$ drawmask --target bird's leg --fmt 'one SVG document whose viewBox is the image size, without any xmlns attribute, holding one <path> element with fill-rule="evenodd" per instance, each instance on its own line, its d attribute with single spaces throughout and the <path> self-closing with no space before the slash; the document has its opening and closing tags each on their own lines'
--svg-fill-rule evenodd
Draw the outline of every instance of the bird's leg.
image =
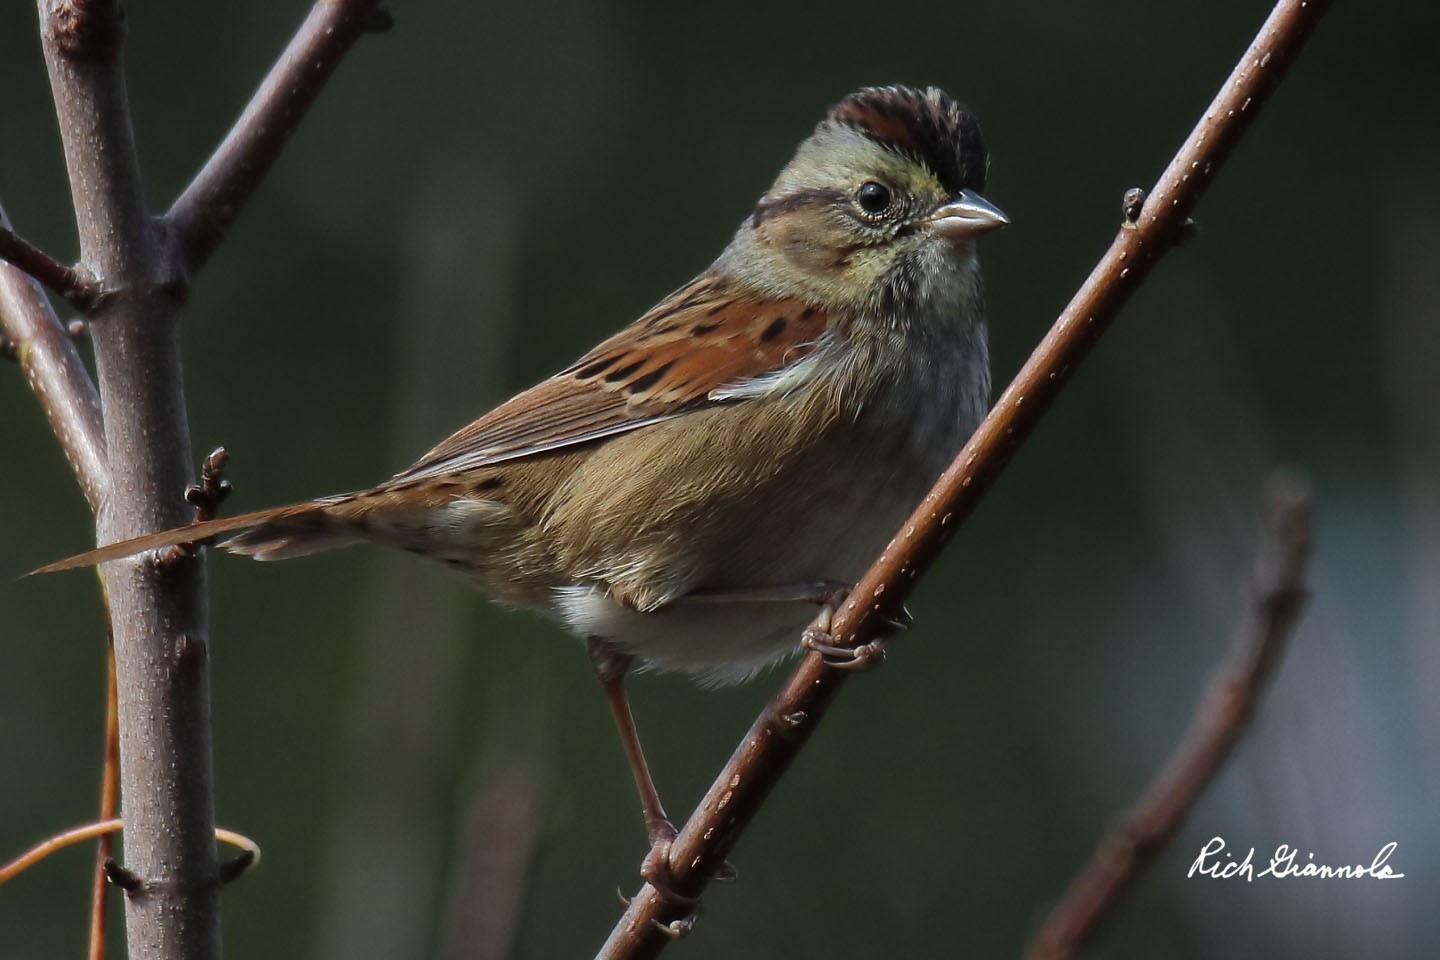
<svg viewBox="0 0 1440 960">
<path fill-rule="evenodd" d="M 692 906 L 697 900 L 674 892 L 670 881 L 669 852 L 677 831 L 665 813 L 649 770 L 638 736 L 624 687 L 625 675 L 633 661 L 633 656 L 620 653 L 610 644 L 597 636 L 587 639 L 587 648 L 616 724 L 639 795 L 647 834 L 651 847 L 641 866 L 640 874 L 668 900 Z"/>
<path fill-rule="evenodd" d="M 652 844 L 673 839 L 677 832 L 666 815 L 655 787 L 640 743 L 624 687 L 624 679 L 634 657 L 619 653 L 609 644 L 599 638 L 591 637 L 587 642 L 588 651 L 615 721 L 639 795 L 648 838 Z"/>
<path fill-rule="evenodd" d="M 861 669 L 877 666 L 884 661 L 884 638 L 878 638 L 853 648 L 834 645 L 830 631 L 832 618 L 852 590 L 852 586 L 838 581 L 819 581 L 810 583 L 760 587 L 712 589 L 693 591 L 677 603 L 778 602 L 790 601 L 815 603 L 821 607 L 820 612 L 802 634 L 801 647 L 822 654 L 829 665 L 844 669 Z M 913 621 L 912 615 L 902 607 L 898 614 L 887 619 L 886 623 L 895 630 L 906 629 Z"/>
</svg>

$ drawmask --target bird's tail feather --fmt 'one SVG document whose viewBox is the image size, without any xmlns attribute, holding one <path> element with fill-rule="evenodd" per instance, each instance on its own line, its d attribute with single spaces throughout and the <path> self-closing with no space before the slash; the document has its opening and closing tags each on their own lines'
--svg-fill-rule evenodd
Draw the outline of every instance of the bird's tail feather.
<svg viewBox="0 0 1440 960">
<path fill-rule="evenodd" d="M 358 541 L 353 525 L 330 511 L 351 501 L 354 497 L 336 497 L 196 523 L 111 544 L 52 563 L 33 571 L 31 575 L 50 573 L 96 565 L 152 550 L 181 545 L 207 545 L 227 534 L 236 534 L 221 544 L 227 550 L 261 560 L 285 559 L 339 547 Z"/>
</svg>

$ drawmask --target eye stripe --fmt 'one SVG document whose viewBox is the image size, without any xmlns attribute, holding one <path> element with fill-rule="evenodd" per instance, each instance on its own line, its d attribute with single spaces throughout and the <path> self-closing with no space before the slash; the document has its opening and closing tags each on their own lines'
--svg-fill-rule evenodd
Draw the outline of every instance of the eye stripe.
<svg viewBox="0 0 1440 960">
<path fill-rule="evenodd" d="M 752 226 L 759 226 L 767 219 L 809 206 L 816 206 L 845 201 L 847 196 L 840 190 L 827 188 L 812 188 L 798 191 L 775 198 L 763 198 L 757 205 L 751 217 Z"/>
</svg>

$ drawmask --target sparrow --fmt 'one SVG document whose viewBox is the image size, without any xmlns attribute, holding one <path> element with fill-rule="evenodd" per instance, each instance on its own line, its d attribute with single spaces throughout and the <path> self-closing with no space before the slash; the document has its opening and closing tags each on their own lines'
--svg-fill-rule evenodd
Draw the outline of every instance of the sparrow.
<svg viewBox="0 0 1440 960">
<path fill-rule="evenodd" d="M 36 572 L 91 566 L 157 548 L 211 543 L 258 560 L 285 560 L 364 542 L 399 548 L 442 563 L 501 604 L 540 611 L 585 640 L 614 715 L 641 799 L 655 871 L 663 871 L 673 830 L 651 780 L 623 688 L 632 666 L 687 671 L 710 683 L 737 682 L 799 647 L 803 629 L 860 577 L 980 421 L 988 405 L 990 377 L 977 237 L 1009 222 L 983 195 L 989 157 L 975 116 L 941 90 L 887 86 L 860 89 L 831 108 L 705 271 L 569 366 L 447 437 L 406 470 L 370 489 L 191 525 L 99 548 Z M 841 665 L 852 653 L 825 644 L 823 632 L 810 630 L 808 644 Z"/>
</svg>

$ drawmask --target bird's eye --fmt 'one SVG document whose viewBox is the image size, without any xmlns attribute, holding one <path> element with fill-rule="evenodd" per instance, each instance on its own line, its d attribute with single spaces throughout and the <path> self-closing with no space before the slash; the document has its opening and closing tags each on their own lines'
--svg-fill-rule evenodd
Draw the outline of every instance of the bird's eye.
<svg viewBox="0 0 1440 960">
<path fill-rule="evenodd" d="M 872 216 L 882 214 L 891 204 L 891 192 L 883 185 L 874 181 L 867 181 L 860 187 L 856 197 L 857 203 L 864 212 Z"/>
</svg>

